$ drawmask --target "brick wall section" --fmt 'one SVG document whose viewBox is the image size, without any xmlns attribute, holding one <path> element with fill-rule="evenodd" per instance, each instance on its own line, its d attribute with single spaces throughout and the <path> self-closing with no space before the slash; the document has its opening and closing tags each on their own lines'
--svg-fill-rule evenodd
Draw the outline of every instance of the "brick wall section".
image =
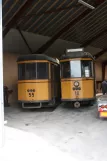
<svg viewBox="0 0 107 161">
<path fill-rule="evenodd" d="M 3 70 L 4 74 L 4 85 L 8 86 L 10 90 L 11 88 L 13 91 L 12 95 L 10 95 L 9 99 L 10 100 L 8 101 L 13 103 L 17 101 L 17 61 L 16 63 L 17 58 L 19 55 L 20 54 L 5 53 L 4 52 L 3 59 L 3 66 L 4 66 Z"/>
<path fill-rule="evenodd" d="M 95 71 L 96 77 L 96 81 L 102 81 L 102 66 L 101 62 L 96 62 L 95 65 Z"/>
<path fill-rule="evenodd" d="M 107 66 L 106 64 L 105 73 L 105 79 L 107 79 Z"/>
</svg>

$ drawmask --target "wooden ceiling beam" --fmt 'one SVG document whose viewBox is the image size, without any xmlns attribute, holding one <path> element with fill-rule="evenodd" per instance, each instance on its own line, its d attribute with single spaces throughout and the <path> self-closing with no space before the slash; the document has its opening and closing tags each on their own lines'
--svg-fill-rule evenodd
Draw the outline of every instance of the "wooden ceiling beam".
<svg viewBox="0 0 107 161">
<path fill-rule="evenodd" d="M 31 18 L 29 17 L 39 16 L 47 14 L 56 13 L 63 11 L 73 9 L 71 8 L 75 8 L 81 5 L 79 4 L 74 4 L 74 5 L 67 7 L 63 7 L 56 9 L 50 10 L 44 11 L 46 12 L 34 13 L 26 15 L 20 17 L 20 19 Z"/>
<path fill-rule="evenodd" d="M 29 45 L 24 35 L 18 26 L 16 28 L 21 36 L 28 49 L 31 54 L 33 53 L 32 50 Z"/>
<path fill-rule="evenodd" d="M 91 11 L 92 10 L 88 9 L 85 11 L 75 19 L 73 20 L 75 21 L 73 21 L 68 24 L 63 28 L 49 40 L 43 45 L 35 52 L 33 53 L 39 53 L 40 54 L 46 51 L 58 38 L 70 28 L 73 26 L 83 18 L 88 15 Z M 104 0 L 101 0 L 103 1 L 99 0 L 95 0 L 97 1 L 102 1 L 95 4 L 95 7 L 100 6 L 98 5 L 102 5 L 100 4 L 104 2 Z"/>
<path fill-rule="evenodd" d="M 15 15 L 8 23 L 5 27 L 4 31 L 3 32 L 3 39 L 5 37 L 11 28 L 15 25 L 16 25 L 17 20 L 20 18 L 27 8 L 29 8 L 29 6 L 35 1 L 33 0 L 26 0 L 25 4 L 23 5 Z"/>
<path fill-rule="evenodd" d="M 41 54 L 47 50 L 59 37 L 73 26 L 83 18 L 91 12 L 92 11 L 88 9 L 86 10 L 76 18 L 72 21 L 66 25 L 56 34 L 49 40 L 43 45 L 35 52 L 33 53 L 37 53 Z"/>
<path fill-rule="evenodd" d="M 104 32 L 107 32 L 107 29 L 104 30 L 100 32 L 100 33 L 86 41 L 85 43 L 80 46 L 82 47 L 86 47 L 92 43 L 92 42 L 96 40 L 101 36 L 106 33 Z"/>
<path fill-rule="evenodd" d="M 105 1 L 106 0 L 95 0 L 95 4 L 98 5 L 99 5 Z"/>
<path fill-rule="evenodd" d="M 101 56 L 106 52 L 107 52 L 107 48 L 106 48 L 102 50 L 93 56 L 95 56 L 95 59 L 97 59 Z"/>
</svg>

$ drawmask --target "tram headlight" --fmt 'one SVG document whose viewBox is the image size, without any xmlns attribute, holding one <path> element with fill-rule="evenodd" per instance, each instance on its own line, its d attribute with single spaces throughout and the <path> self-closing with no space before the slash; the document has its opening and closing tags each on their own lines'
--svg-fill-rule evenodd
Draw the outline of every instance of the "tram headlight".
<svg viewBox="0 0 107 161">
<path fill-rule="evenodd" d="M 79 86 L 79 82 L 77 81 L 75 81 L 74 84 L 75 87 L 78 87 Z"/>
</svg>

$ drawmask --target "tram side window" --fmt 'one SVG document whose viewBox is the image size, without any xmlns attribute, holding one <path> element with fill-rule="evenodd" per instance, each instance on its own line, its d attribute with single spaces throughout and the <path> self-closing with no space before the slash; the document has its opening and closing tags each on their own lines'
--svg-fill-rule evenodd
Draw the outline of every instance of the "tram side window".
<svg viewBox="0 0 107 161">
<path fill-rule="evenodd" d="M 27 80 L 36 79 L 36 63 L 26 63 L 26 67 L 25 78 Z"/>
<path fill-rule="evenodd" d="M 62 62 L 61 65 L 61 77 L 64 78 L 70 78 L 70 62 L 69 61 L 67 62 Z"/>
<path fill-rule="evenodd" d="M 25 64 L 18 64 L 18 80 L 24 80 L 25 78 Z"/>
<path fill-rule="evenodd" d="M 81 61 L 82 73 L 82 77 L 93 77 L 92 66 L 92 61 L 87 60 L 83 60 Z"/>
<path fill-rule="evenodd" d="M 45 63 L 39 62 L 41 63 L 37 63 L 37 79 L 49 79 L 49 63 Z"/>
</svg>

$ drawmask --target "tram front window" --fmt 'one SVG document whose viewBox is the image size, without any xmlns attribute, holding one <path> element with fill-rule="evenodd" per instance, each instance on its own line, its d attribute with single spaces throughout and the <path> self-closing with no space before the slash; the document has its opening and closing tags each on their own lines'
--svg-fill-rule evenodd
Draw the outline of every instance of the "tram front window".
<svg viewBox="0 0 107 161">
<path fill-rule="evenodd" d="M 48 79 L 49 77 L 49 65 L 48 63 L 44 63 L 40 62 L 41 63 L 36 62 L 38 63 L 27 63 L 19 64 L 18 67 L 18 80 L 28 80 L 43 79 Z"/>
<path fill-rule="evenodd" d="M 25 79 L 27 80 L 36 79 L 36 63 L 26 63 Z"/>
<path fill-rule="evenodd" d="M 37 63 L 37 79 L 49 79 L 49 63 L 45 63 L 39 62 L 41 63 Z"/>
<path fill-rule="evenodd" d="M 64 78 L 72 78 L 81 77 L 81 64 L 80 60 L 78 61 L 72 61 L 62 62 L 61 65 L 61 77 Z"/>
<path fill-rule="evenodd" d="M 81 77 L 81 61 L 80 60 L 76 60 L 74 61 L 70 61 L 70 72 L 71 78 L 76 78 Z"/>
<path fill-rule="evenodd" d="M 68 61 L 64 62 L 62 62 L 61 65 L 61 77 L 64 78 L 70 78 L 70 62 Z"/>
<path fill-rule="evenodd" d="M 88 77 L 93 77 L 93 61 L 89 60 L 71 60 L 73 61 L 62 62 L 61 65 L 61 77 L 64 78 L 79 78 L 83 77 L 81 78 Z"/>
<path fill-rule="evenodd" d="M 82 73 L 82 77 L 93 77 L 93 71 L 92 73 L 93 70 L 92 65 L 92 61 L 90 60 L 91 61 L 87 60 L 82 60 L 81 63 Z"/>
</svg>

